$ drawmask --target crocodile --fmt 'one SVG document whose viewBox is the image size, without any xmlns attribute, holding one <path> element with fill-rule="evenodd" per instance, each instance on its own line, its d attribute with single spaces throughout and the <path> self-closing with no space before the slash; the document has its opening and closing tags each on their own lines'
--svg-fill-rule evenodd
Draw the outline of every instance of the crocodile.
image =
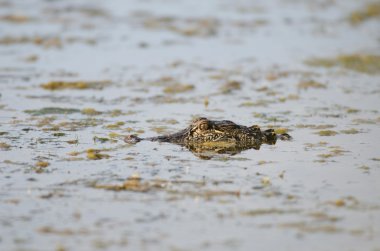
<svg viewBox="0 0 380 251">
<path fill-rule="evenodd" d="M 172 134 L 154 137 L 142 138 L 135 135 L 129 135 L 124 138 L 124 142 L 131 144 L 137 143 L 143 140 L 152 141 L 173 143 L 187 147 L 190 151 L 198 153 L 206 151 L 213 151 L 219 153 L 224 153 L 235 154 L 248 149 L 254 149 L 258 150 L 262 144 L 274 145 L 278 139 L 283 140 L 290 140 L 291 136 L 287 133 L 281 134 L 276 134 L 274 129 L 261 130 L 259 126 L 256 125 L 248 126 L 239 125 L 229 120 L 223 120 L 219 121 L 215 120 L 211 120 L 201 117 L 196 119 L 186 128 L 178 132 Z"/>
</svg>

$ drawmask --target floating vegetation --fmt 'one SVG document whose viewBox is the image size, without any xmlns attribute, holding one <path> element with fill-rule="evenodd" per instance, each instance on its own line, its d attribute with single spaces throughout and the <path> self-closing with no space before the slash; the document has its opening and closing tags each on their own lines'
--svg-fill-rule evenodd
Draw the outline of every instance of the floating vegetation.
<svg viewBox="0 0 380 251">
<path fill-rule="evenodd" d="M 111 138 L 114 138 L 123 137 L 123 135 L 113 132 L 111 132 L 107 135 Z"/>
<path fill-rule="evenodd" d="M 186 84 L 180 84 L 176 83 L 178 84 L 171 85 L 164 88 L 164 93 L 171 94 L 181 93 L 191 91 L 195 89 L 194 85 Z"/>
<path fill-rule="evenodd" d="M 104 126 L 108 129 L 120 129 L 121 126 L 125 125 L 125 122 L 121 121 L 117 122 L 113 124 L 111 124 Z"/>
<path fill-rule="evenodd" d="M 113 143 L 117 142 L 117 140 L 103 137 L 99 137 L 95 136 L 93 138 L 94 143 L 104 143 L 109 142 Z"/>
<path fill-rule="evenodd" d="M 157 126 L 155 127 L 151 127 L 151 130 L 159 134 L 167 133 L 169 128 L 166 126 Z"/>
<path fill-rule="evenodd" d="M 317 89 L 326 89 L 327 87 L 326 85 L 319 82 L 312 80 L 308 80 L 310 81 L 303 81 L 301 82 L 297 85 L 298 89 L 302 89 L 306 90 L 310 88 Z"/>
<path fill-rule="evenodd" d="M 38 56 L 33 54 L 34 55 L 30 55 L 23 59 L 25 60 L 25 61 L 30 63 L 35 62 L 40 58 Z"/>
<path fill-rule="evenodd" d="M 263 165 L 273 163 L 275 162 L 272 161 L 261 160 L 257 162 L 257 165 Z"/>
<path fill-rule="evenodd" d="M 285 102 L 289 100 L 299 100 L 300 97 L 298 95 L 292 94 L 290 94 L 284 97 L 279 97 L 278 100 L 280 102 Z"/>
<path fill-rule="evenodd" d="M 241 107 L 247 107 L 260 106 L 265 107 L 269 105 L 270 104 L 275 103 L 275 101 L 271 100 L 259 99 L 257 100 L 253 102 L 254 101 L 249 101 L 243 102 L 240 104 L 238 105 Z"/>
<path fill-rule="evenodd" d="M 81 113 L 85 115 L 94 116 L 102 114 L 103 113 L 92 108 L 85 108 L 81 110 Z"/>
<path fill-rule="evenodd" d="M 155 179 L 147 181 L 143 181 L 139 174 L 134 174 L 127 178 L 125 182 L 121 184 L 111 185 L 95 184 L 91 186 L 98 189 L 102 189 L 116 191 L 127 191 L 145 193 L 155 191 L 164 191 L 171 195 L 179 195 L 184 196 L 199 197 L 207 199 L 218 196 L 240 196 L 240 191 L 216 190 L 200 190 L 200 188 L 205 187 L 206 183 L 203 181 L 177 180 Z M 195 187 L 197 191 L 189 190 L 179 190 L 174 188 L 181 186 L 182 185 L 192 186 Z"/>
<path fill-rule="evenodd" d="M 334 200 L 326 202 L 326 204 L 332 205 L 336 207 L 345 207 L 353 209 L 358 207 L 360 203 L 355 197 L 351 196 L 348 196 Z"/>
<path fill-rule="evenodd" d="M 205 37 L 212 36 L 216 34 L 219 23 L 217 20 L 208 18 L 180 18 L 168 16 L 155 16 L 147 14 L 146 13 L 144 17 L 141 13 L 136 13 L 136 17 L 141 19 L 144 26 L 149 29 L 168 30 L 184 36 L 190 36 Z"/>
<path fill-rule="evenodd" d="M 369 4 L 362 9 L 357 11 L 352 12 L 348 18 L 350 23 L 354 25 L 357 25 L 361 23 L 370 19 L 376 18 L 380 18 L 380 4 L 379 2 L 375 2 Z"/>
<path fill-rule="evenodd" d="M 298 124 L 297 123 L 296 128 L 306 128 L 322 130 L 325 129 L 334 128 L 335 126 L 336 125 L 326 124 L 317 125 L 315 124 Z"/>
<path fill-rule="evenodd" d="M 94 149 L 89 149 L 85 152 L 87 153 L 87 158 L 90 160 L 98 160 L 106 158 L 106 159 L 110 158 L 110 155 L 101 153 L 102 150 Z"/>
<path fill-rule="evenodd" d="M 380 74 L 380 55 L 360 54 L 352 54 L 350 55 L 341 55 L 335 58 L 317 58 L 308 60 L 304 63 L 311 66 L 326 67 L 341 67 L 346 69 L 355 71 L 368 74 Z"/>
<path fill-rule="evenodd" d="M 330 224 L 326 225 L 327 224 L 322 225 L 315 223 L 301 221 L 299 222 L 295 222 L 281 223 L 277 225 L 282 228 L 286 228 L 295 229 L 303 233 L 316 233 L 320 232 L 325 233 L 338 233 L 343 231 L 343 229 L 342 229 Z M 312 224 L 317 224 L 315 225 Z"/>
<path fill-rule="evenodd" d="M 206 109 L 208 107 L 210 102 L 209 103 L 209 99 L 210 98 L 206 97 L 203 102 L 203 103 Z"/>
<path fill-rule="evenodd" d="M 105 87 L 110 85 L 112 83 L 109 81 L 71 81 L 73 82 L 65 81 L 52 81 L 47 83 L 39 85 L 44 89 L 54 91 L 54 90 L 75 89 L 79 90 L 90 89 L 102 89 Z"/>
<path fill-rule="evenodd" d="M 288 133 L 289 130 L 286 128 L 280 127 L 282 128 L 276 128 L 274 129 L 276 134 L 283 134 Z"/>
<path fill-rule="evenodd" d="M 271 72 L 267 73 L 265 77 L 266 79 L 266 80 L 270 81 L 274 81 L 281 78 L 284 78 L 289 76 L 289 72 L 284 71 L 282 72 Z"/>
<path fill-rule="evenodd" d="M 366 119 L 360 118 L 352 120 L 354 123 L 359 124 L 373 124 L 380 123 L 380 117 L 373 119 Z"/>
<path fill-rule="evenodd" d="M 173 119 L 147 119 L 146 122 L 149 123 L 158 123 L 162 124 L 163 123 L 172 125 L 180 123 L 177 120 Z"/>
<path fill-rule="evenodd" d="M 359 109 L 351 108 L 347 108 L 346 112 L 348 113 L 352 113 L 351 114 L 353 113 L 357 113 L 361 111 Z"/>
<path fill-rule="evenodd" d="M 56 16 L 61 15 L 65 15 L 68 13 L 73 13 L 80 14 L 86 17 L 97 18 L 108 18 L 110 17 L 110 13 L 106 10 L 102 8 L 99 8 L 95 6 L 76 6 L 58 7 L 54 7 L 50 7 L 45 9 L 45 12 L 52 15 Z"/>
<path fill-rule="evenodd" d="M 0 19 L 0 21 L 4 21 L 12 23 L 24 23 L 28 22 L 32 20 L 33 19 L 27 16 L 14 14 L 10 14 L 10 15 L 1 16 Z"/>
<path fill-rule="evenodd" d="M 353 128 L 352 129 L 344 130 L 339 131 L 344 134 L 358 134 L 359 132 L 357 129 Z"/>
<path fill-rule="evenodd" d="M 265 176 L 266 177 L 262 177 L 260 181 L 262 182 L 260 183 L 264 186 L 268 186 L 272 184 L 271 179 L 269 177 Z"/>
<path fill-rule="evenodd" d="M 104 120 L 100 119 L 90 118 L 85 118 L 85 119 L 66 121 L 60 122 L 52 128 L 56 128 L 58 130 L 61 128 L 63 128 L 70 131 L 76 131 L 84 128 L 97 126 L 104 123 Z"/>
<path fill-rule="evenodd" d="M 47 169 L 47 168 L 50 164 L 49 162 L 43 161 L 40 161 L 36 162 L 34 166 L 32 167 L 32 171 L 33 170 L 37 173 L 41 173 L 49 171 Z"/>
<path fill-rule="evenodd" d="M 121 111 L 123 110 L 117 109 L 113 109 L 115 110 L 111 110 L 109 113 L 109 114 L 111 117 L 115 117 L 123 115 L 131 115 L 137 113 L 133 111 L 129 111 L 125 113 Z"/>
<path fill-rule="evenodd" d="M 32 44 L 46 48 L 62 48 L 64 43 L 84 43 L 90 45 L 92 45 L 96 44 L 96 40 L 91 38 L 70 37 L 64 38 L 59 37 L 55 36 L 45 36 L 47 37 L 39 36 L 30 37 L 28 36 L 23 36 L 15 37 L 11 36 L 8 36 L 0 38 L 0 44 L 3 45 L 9 45 L 28 44 Z"/>
<path fill-rule="evenodd" d="M 78 139 L 74 139 L 76 140 L 67 140 L 66 143 L 71 144 L 78 144 L 79 140 L 78 142 Z"/>
<path fill-rule="evenodd" d="M 67 135 L 65 133 L 61 132 L 55 132 L 57 133 L 53 133 L 53 136 L 57 137 L 61 137 Z"/>
<path fill-rule="evenodd" d="M 40 233 L 45 234 L 51 234 L 61 236 L 61 237 L 66 236 L 72 236 L 87 235 L 91 232 L 89 231 L 84 229 L 74 230 L 67 228 L 62 229 L 58 229 L 54 227 L 49 226 L 46 226 L 39 228 L 36 230 Z M 58 245 L 56 249 L 58 251 L 64 251 L 67 249 L 60 245 Z"/>
<path fill-rule="evenodd" d="M 11 146 L 9 144 L 2 142 L 0 142 L 0 149 L 3 150 L 9 150 Z"/>
<path fill-rule="evenodd" d="M 240 90 L 241 88 L 241 84 L 242 86 L 241 82 L 237 81 L 230 81 L 226 83 L 221 86 L 220 89 L 221 93 L 226 94 L 230 93 L 236 90 Z"/>
<path fill-rule="evenodd" d="M 324 159 L 327 159 L 339 156 L 341 156 L 348 151 L 345 150 L 339 146 L 332 146 L 330 147 L 329 148 L 329 152 L 324 154 L 319 154 L 318 157 L 319 157 L 323 160 L 321 161 L 318 162 L 324 162 Z"/>
<path fill-rule="evenodd" d="M 322 130 L 318 132 L 317 133 L 321 136 L 334 136 L 338 134 L 338 132 L 331 130 Z"/>
<path fill-rule="evenodd" d="M 324 147 L 328 145 L 328 143 L 323 141 L 321 141 L 317 143 L 305 143 L 305 150 L 310 150 L 308 149 L 315 148 Z"/>
<path fill-rule="evenodd" d="M 34 116 L 46 115 L 55 114 L 67 114 L 78 113 L 81 111 L 78 109 L 69 108 L 51 107 L 45 107 L 47 108 L 43 108 L 36 110 L 26 110 L 23 112 L 30 114 Z"/>
<path fill-rule="evenodd" d="M 272 215 L 276 215 L 291 214 L 303 212 L 301 210 L 297 209 L 290 209 L 290 210 L 274 208 L 269 208 L 265 209 L 258 209 L 243 211 L 239 213 L 243 216 L 255 217 L 258 216 Z"/>
<path fill-rule="evenodd" d="M 340 207 L 342 207 L 346 205 L 346 202 L 342 199 L 338 199 L 332 202 L 335 206 Z"/>
<path fill-rule="evenodd" d="M 159 182 L 158 183 L 152 182 L 151 183 L 147 182 L 141 182 L 141 179 L 139 175 L 133 175 L 129 177 L 128 177 L 124 183 L 119 185 L 100 185 L 96 184 L 92 187 L 96 188 L 110 190 L 118 191 L 123 190 L 137 192 L 147 192 L 151 189 L 155 187 L 159 187 L 161 186 Z"/>
<path fill-rule="evenodd" d="M 35 163 L 35 166 L 39 168 L 45 168 L 49 166 L 51 164 L 49 162 L 43 161 L 39 161 Z"/>
</svg>

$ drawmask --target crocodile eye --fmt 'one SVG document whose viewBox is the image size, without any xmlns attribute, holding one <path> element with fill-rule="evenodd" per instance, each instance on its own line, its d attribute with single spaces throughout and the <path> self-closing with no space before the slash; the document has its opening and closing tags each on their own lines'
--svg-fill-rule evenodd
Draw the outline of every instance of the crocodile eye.
<svg viewBox="0 0 380 251">
<path fill-rule="evenodd" d="M 207 130 L 209 127 L 208 121 L 204 121 L 199 125 L 199 129 L 202 130 Z"/>
<path fill-rule="evenodd" d="M 260 127 L 257 125 L 253 125 L 249 127 L 252 131 L 256 132 L 260 131 Z"/>
</svg>

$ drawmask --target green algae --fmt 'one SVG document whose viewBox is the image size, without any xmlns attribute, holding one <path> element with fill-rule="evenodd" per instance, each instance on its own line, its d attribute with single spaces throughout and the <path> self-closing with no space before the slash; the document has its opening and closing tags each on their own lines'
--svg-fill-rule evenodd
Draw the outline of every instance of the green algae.
<svg viewBox="0 0 380 251">
<path fill-rule="evenodd" d="M 23 112 L 30 114 L 34 116 L 46 115 L 55 114 L 66 114 L 79 113 L 80 111 L 79 109 L 69 108 L 50 107 L 46 107 L 44 108 L 43 108 L 35 110 L 26 110 Z"/>
<path fill-rule="evenodd" d="M 315 67 L 324 67 L 328 68 L 335 67 L 340 67 L 345 69 L 367 74 L 380 74 L 380 55 L 362 54 L 350 54 L 348 55 L 341 55 L 334 58 L 316 58 L 305 61 L 307 65 Z"/>
</svg>

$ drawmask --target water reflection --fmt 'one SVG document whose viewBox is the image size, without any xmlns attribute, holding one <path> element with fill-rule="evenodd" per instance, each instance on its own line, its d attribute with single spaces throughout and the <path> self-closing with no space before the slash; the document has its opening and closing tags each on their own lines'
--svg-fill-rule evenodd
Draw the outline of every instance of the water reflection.
<svg viewBox="0 0 380 251">
<path fill-rule="evenodd" d="M 228 155 L 232 156 L 240 153 L 247 150 L 252 149 L 259 150 L 263 143 L 257 142 L 253 144 L 247 145 L 241 145 L 233 144 L 226 142 L 212 142 L 205 144 L 184 144 L 182 145 L 190 151 L 196 156 L 202 159 L 211 159 L 218 155 Z M 276 139 L 274 141 L 266 143 L 267 144 L 273 145 L 276 143 Z"/>
</svg>

